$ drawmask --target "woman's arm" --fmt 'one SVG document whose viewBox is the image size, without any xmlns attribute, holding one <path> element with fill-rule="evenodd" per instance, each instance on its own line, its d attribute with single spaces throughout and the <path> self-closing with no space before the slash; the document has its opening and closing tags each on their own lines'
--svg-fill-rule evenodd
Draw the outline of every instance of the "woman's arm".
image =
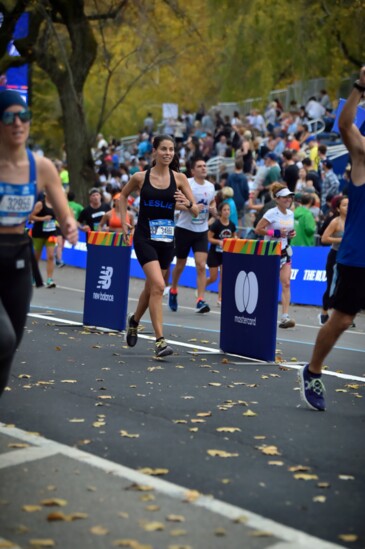
<svg viewBox="0 0 365 549">
<path fill-rule="evenodd" d="M 140 190 L 142 186 L 145 175 L 145 172 L 138 172 L 133 175 L 129 181 L 121 191 L 119 208 L 120 206 L 121 222 L 122 223 L 123 239 L 128 245 L 130 240 L 129 234 L 133 226 L 127 222 L 127 217 L 128 197 L 133 191 Z"/>
<path fill-rule="evenodd" d="M 39 188 L 45 191 L 55 213 L 56 218 L 60 225 L 61 231 L 66 239 L 72 244 L 76 244 L 78 239 L 78 229 L 76 221 L 70 210 L 65 193 L 63 190 L 60 178 L 55 166 L 47 157 L 36 157 L 37 173 L 37 183 L 39 183 Z"/>
<path fill-rule="evenodd" d="M 267 228 L 269 224 L 269 221 L 264 218 L 261 218 L 261 219 L 258 223 L 255 229 L 254 228 L 255 233 L 261 236 L 263 236 L 267 235 Z"/>
<path fill-rule="evenodd" d="M 107 212 L 106 212 L 101 219 L 98 228 L 100 230 L 102 230 L 105 225 L 105 229 L 103 230 L 109 230 L 109 220 L 111 216 L 111 210 Z"/>
<path fill-rule="evenodd" d="M 336 218 L 332 220 L 325 230 L 321 238 L 321 242 L 324 244 L 331 244 L 340 243 L 342 239 L 342 237 L 337 237 L 331 236 L 336 232 L 337 232 L 339 227 L 338 226 L 339 217 L 336 217 Z"/>
<path fill-rule="evenodd" d="M 186 206 L 190 206 L 190 202 L 192 205 L 191 207 L 187 208 L 194 216 L 198 216 L 199 212 L 199 208 L 196 203 L 188 181 L 185 175 L 181 173 L 174 172 L 175 177 L 177 184 L 178 190 L 176 194 L 176 200 L 180 202 L 182 197 L 181 198 L 181 193 L 187 198 L 186 202 L 182 202 L 181 205 Z M 178 194 L 178 191 L 182 192 Z"/>
</svg>

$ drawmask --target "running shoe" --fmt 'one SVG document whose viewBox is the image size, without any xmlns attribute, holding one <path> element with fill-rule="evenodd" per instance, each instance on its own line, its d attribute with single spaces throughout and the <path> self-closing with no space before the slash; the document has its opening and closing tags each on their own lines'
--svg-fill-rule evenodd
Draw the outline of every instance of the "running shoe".
<svg viewBox="0 0 365 549">
<path fill-rule="evenodd" d="M 138 338 L 138 334 L 137 332 L 138 328 L 138 324 L 134 319 L 134 315 L 129 313 L 127 321 L 127 331 L 126 340 L 127 344 L 129 347 L 133 347 L 136 345 Z"/>
<path fill-rule="evenodd" d="M 48 278 L 46 284 L 46 288 L 55 288 L 56 286 L 56 285 L 52 278 Z"/>
<path fill-rule="evenodd" d="M 325 388 L 320 375 L 316 374 L 312 374 L 309 370 L 309 366 L 307 363 L 299 372 L 298 377 L 300 385 L 301 398 L 304 402 L 310 409 L 318 411 L 325 411 L 326 408 L 324 396 Z"/>
<path fill-rule="evenodd" d="M 290 328 L 295 327 L 295 321 L 293 320 L 288 317 L 283 319 L 282 319 L 279 325 L 279 328 Z"/>
<path fill-rule="evenodd" d="M 172 293 L 171 289 L 170 288 L 169 295 L 169 307 L 172 311 L 176 312 L 178 310 L 178 306 L 177 293 Z"/>
<path fill-rule="evenodd" d="M 155 344 L 155 356 L 158 357 L 164 357 L 173 354 L 173 350 L 166 342 L 164 338 L 160 338 L 162 339 L 157 340 Z"/>
<path fill-rule="evenodd" d="M 329 317 L 329 315 L 327 314 L 323 314 L 319 313 L 318 316 L 319 325 L 322 326 L 328 321 Z"/>
<path fill-rule="evenodd" d="M 210 308 L 209 305 L 203 300 L 201 299 L 197 302 L 196 307 L 196 313 L 206 313 L 210 312 Z"/>
<path fill-rule="evenodd" d="M 63 268 L 65 265 L 66 264 L 62 261 L 61 261 L 57 263 L 56 264 L 58 268 Z"/>
</svg>

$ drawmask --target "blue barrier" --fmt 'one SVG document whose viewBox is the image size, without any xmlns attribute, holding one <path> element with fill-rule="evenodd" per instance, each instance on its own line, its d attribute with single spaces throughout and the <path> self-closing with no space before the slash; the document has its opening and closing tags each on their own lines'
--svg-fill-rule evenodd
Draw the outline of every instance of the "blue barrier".
<svg viewBox="0 0 365 549">
<path fill-rule="evenodd" d="M 320 306 L 322 305 L 322 296 L 326 289 L 326 277 L 325 268 L 329 247 L 317 246 L 319 247 L 293 247 L 293 259 L 291 281 L 291 302 L 298 304 Z M 66 264 L 77 267 L 86 268 L 87 252 L 85 233 L 80 231 L 79 236 L 79 241 L 76 246 L 72 246 L 66 240 L 63 256 L 63 260 Z M 196 272 L 194 259 L 191 253 L 187 260 L 187 264 L 180 278 L 180 285 L 188 287 L 196 288 Z M 133 247 L 131 251 L 130 270 L 130 277 L 145 279 L 144 273 L 138 262 Z M 216 282 L 207 288 L 215 293 L 219 289 Z M 175 259 L 170 268 L 174 268 Z"/>
<path fill-rule="evenodd" d="M 87 261 L 83 324 L 93 326 L 97 326 L 121 331 L 126 328 L 126 317 L 128 300 L 131 247 L 123 245 L 122 233 L 101 232 L 89 232 L 88 236 L 87 251 Z"/>
<path fill-rule="evenodd" d="M 281 246 L 279 242 L 235 239 L 225 239 L 223 247 L 223 274 L 221 320 L 220 333 L 220 348 L 225 352 L 270 361 L 275 361 L 278 303 L 278 296 Z"/>
</svg>

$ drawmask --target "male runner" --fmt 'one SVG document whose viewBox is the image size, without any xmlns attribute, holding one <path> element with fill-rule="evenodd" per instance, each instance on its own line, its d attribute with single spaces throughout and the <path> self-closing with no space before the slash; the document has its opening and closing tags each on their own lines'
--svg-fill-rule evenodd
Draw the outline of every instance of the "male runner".
<svg viewBox="0 0 365 549">
<path fill-rule="evenodd" d="M 199 214 L 195 217 L 189 209 L 182 207 L 175 229 L 175 233 L 176 265 L 172 273 L 172 283 L 169 295 L 169 306 L 172 311 L 177 311 L 178 307 L 178 285 L 179 279 L 185 267 L 190 249 L 193 250 L 197 274 L 197 292 L 196 313 L 206 313 L 210 311 L 210 307 L 204 300 L 204 295 L 206 283 L 206 265 L 208 250 L 208 222 L 209 212 L 215 212 L 215 189 L 213 184 L 206 180 L 207 172 L 206 162 L 202 159 L 193 159 L 191 167 L 191 172 L 193 177 L 188 179 L 195 201 L 199 208 Z"/>
</svg>

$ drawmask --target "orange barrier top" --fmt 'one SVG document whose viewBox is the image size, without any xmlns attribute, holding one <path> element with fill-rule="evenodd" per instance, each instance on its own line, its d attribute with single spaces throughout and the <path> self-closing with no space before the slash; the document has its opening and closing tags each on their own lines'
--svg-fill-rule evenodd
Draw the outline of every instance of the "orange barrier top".
<svg viewBox="0 0 365 549">
<path fill-rule="evenodd" d="M 276 240 L 262 240 L 240 239 L 224 239 L 223 244 L 223 251 L 226 252 L 243 254 L 254 255 L 281 255 L 281 242 Z"/>
</svg>

